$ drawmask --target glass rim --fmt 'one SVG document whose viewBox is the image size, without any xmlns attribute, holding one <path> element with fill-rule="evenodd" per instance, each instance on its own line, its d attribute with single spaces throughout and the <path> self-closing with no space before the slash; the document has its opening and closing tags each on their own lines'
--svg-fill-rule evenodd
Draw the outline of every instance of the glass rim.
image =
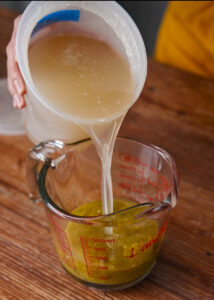
<svg viewBox="0 0 214 300">
<path fill-rule="evenodd" d="M 96 216 L 80 216 L 72 214 L 64 210 L 54 203 L 48 193 L 46 187 L 45 181 L 47 173 L 50 168 L 55 168 L 50 158 L 46 159 L 44 164 L 39 173 L 37 181 L 38 183 L 38 187 L 42 201 L 43 201 L 47 208 L 60 217 L 74 222 L 85 223 L 92 225 L 95 222 L 102 220 L 102 223 L 105 223 L 105 219 L 116 215 L 123 212 L 128 211 L 134 208 L 147 206 L 150 207 L 143 212 L 142 215 L 147 216 L 157 212 L 158 209 L 162 209 L 172 208 L 176 205 L 176 201 L 178 192 L 178 188 L 179 180 L 176 166 L 173 157 L 164 150 L 157 146 L 150 144 L 140 142 L 128 137 L 117 137 L 116 140 L 127 140 L 135 143 L 150 149 L 157 152 L 167 162 L 172 173 L 173 183 L 171 189 L 174 195 L 170 196 L 173 198 L 170 202 L 158 201 L 153 201 L 142 203 L 137 204 L 132 206 L 109 214 L 103 215 L 103 214 Z M 78 145 L 82 143 L 91 141 L 90 137 L 76 142 L 70 143 L 66 143 L 56 140 L 47 142 L 43 142 L 38 145 L 42 147 L 48 143 L 60 144 L 62 148 L 62 146 L 69 146 L 69 147 Z M 35 147 L 39 146 L 35 146 L 32 150 L 32 152 Z"/>
</svg>

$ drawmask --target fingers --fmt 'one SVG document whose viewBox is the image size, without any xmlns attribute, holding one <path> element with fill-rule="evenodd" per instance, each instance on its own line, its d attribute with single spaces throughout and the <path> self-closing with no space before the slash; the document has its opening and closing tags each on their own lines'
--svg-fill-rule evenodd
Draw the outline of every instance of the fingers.
<svg viewBox="0 0 214 300">
<path fill-rule="evenodd" d="M 11 45 L 13 50 L 14 58 L 15 62 L 17 62 L 16 47 L 16 37 L 19 21 L 20 23 L 21 15 L 19 15 L 14 21 L 14 26 L 11 39 Z"/>
<path fill-rule="evenodd" d="M 22 108 L 25 107 L 25 100 L 23 95 L 26 93 L 26 89 L 24 80 L 19 69 L 18 63 L 17 62 L 15 44 L 17 30 L 18 26 L 21 16 L 20 16 L 15 19 L 14 24 L 14 28 L 11 39 L 6 49 L 7 57 L 7 64 L 8 84 L 8 89 L 10 93 L 13 97 L 13 106 L 18 108 Z"/>
</svg>

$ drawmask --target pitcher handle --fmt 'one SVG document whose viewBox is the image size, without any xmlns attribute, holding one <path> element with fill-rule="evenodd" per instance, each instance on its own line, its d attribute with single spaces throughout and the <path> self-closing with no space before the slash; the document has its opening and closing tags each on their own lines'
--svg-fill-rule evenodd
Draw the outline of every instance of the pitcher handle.
<svg viewBox="0 0 214 300">
<path fill-rule="evenodd" d="M 27 179 L 29 190 L 29 196 L 32 201 L 38 203 L 38 202 L 42 202 L 37 183 L 39 173 L 41 169 L 45 162 L 48 162 L 54 169 L 56 161 L 59 160 L 64 159 L 65 155 L 65 153 L 64 148 L 68 145 L 64 143 L 64 142 L 56 140 L 49 140 L 51 141 L 43 142 L 35 146 L 28 154 L 26 162 L 26 171 Z"/>
</svg>

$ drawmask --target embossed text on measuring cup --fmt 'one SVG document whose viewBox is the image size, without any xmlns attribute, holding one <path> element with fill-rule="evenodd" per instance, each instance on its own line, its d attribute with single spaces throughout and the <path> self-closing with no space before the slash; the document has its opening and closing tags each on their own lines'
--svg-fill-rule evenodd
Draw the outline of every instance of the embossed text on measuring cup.
<svg viewBox="0 0 214 300">
<path fill-rule="evenodd" d="M 120 163 L 120 170 L 121 168 L 120 179 L 121 179 L 118 183 L 118 187 L 125 191 L 129 193 L 129 196 L 133 198 L 139 202 L 147 200 L 150 201 L 163 201 L 169 194 L 170 190 L 170 186 L 168 181 L 165 176 L 161 175 L 159 171 L 155 169 L 143 162 L 137 157 L 129 155 L 130 154 L 120 153 L 118 156 Z"/>
</svg>

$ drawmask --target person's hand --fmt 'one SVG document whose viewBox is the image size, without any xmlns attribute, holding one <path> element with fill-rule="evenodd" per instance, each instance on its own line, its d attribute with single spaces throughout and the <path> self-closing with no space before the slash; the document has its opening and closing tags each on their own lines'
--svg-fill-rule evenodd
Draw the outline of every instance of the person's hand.
<svg viewBox="0 0 214 300">
<path fill-rule="evenodd" d="M 14 22 L 14 26 L 12 36 L 10 41 L 6 48 L 7 58 L 7 69 L 8 89 L 13 98 L 13 106 L 20 109 L 25 107 L 25 103 L 24 94 L 26 93 L 26 89 L 24 80 L 19 69 L 19 67 L 17 61 L 15 45 L 16 41 L 16 35 L 18 26 L 21 16 L 21 15 L 16 18 Z"/>
</svg>

